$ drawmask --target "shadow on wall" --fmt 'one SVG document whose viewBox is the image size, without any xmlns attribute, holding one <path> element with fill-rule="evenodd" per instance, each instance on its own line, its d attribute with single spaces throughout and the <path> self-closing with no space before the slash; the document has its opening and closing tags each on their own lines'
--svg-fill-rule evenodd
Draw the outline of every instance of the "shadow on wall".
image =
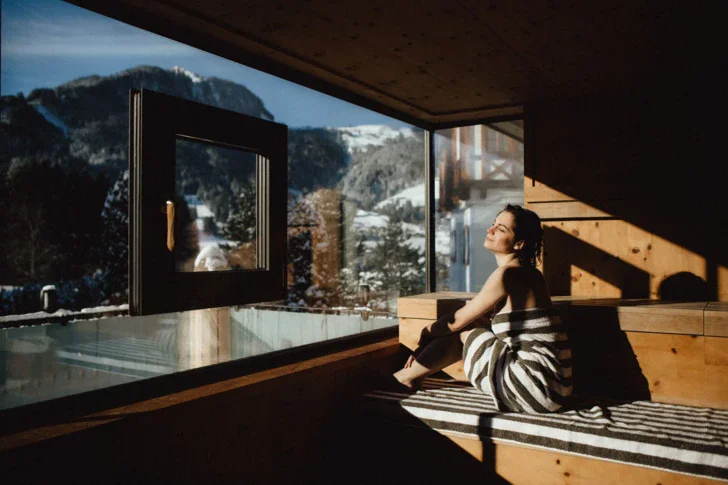
<svg viewBox="0 0 728 485">
<path fill-rule="evenodd" d="M 574 391 L 576 395 L 624 400 L 629 401 L 650 399 L 649 383 L 645 377 L 625 332 L 621 330 L 616 307 L 608 307 L 573 305 L 560 309 L 561 317 L 566 326 L 572 349 L 572 361 L 574 385 Z"/>
<path fill-rule="evenodd" d="M 687 272 L 678 272 L 667 277 L 661 282 L 658 291 L 659 300 L 672 301 L 688 301 L 692 302 L 699 301 L 706 301 L 711 299 L 711 293 L 707 282 L 693 273 Z"/>
<path fill-rule="evenodd" d="M 721 194 L 728 181 L 728 171 L 715 162 L 724 158 L 722 146 L 713 139 L 707 129 L 709 104 L 694 103 L 687 93 L 703 91 L 704 87 L 687 77 L 687 73 L 663 76 L 654 84 L 635 86 L 631 92 L 588 96 L 555 102 L 546 101 L 530 107 L 527 127 L 531 135 L 525 175 L 573 198 L 667 240 L 704 258 L 709 301 L 718 298 L 719 268 L 728 266 L 728 254 L 725 250 L 725 230 L 728 221 Z M 668 270 L 671 261 L 665 261 Z"/>
<path fill-rule="evenodd" d="M 575 265 L 605 281 L 621 290 L 621 298 L 650 298 L 650 274 L 618 258 L 563 231 L 547 225 L 544 229 L 544 261 L 543 272 L 549 284 L 549 288 L 552 295 L 572 295 L 572 283 L 578 284 L 579 275 L 572 275 L 571 266 Z"/>
</svg>

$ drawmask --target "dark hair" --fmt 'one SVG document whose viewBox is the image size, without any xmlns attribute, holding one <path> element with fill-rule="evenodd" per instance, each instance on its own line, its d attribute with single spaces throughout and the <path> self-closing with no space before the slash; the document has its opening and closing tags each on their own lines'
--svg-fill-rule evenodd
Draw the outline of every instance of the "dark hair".
<svg viewBox="0 0 728 485">
<path fill-rule="evenodd" d="M 514 216 L 515 224 L 514 232 L 516 241 L 524 241 L 524 245 L 517 253 L 520 262 L 522 266 L 526 266 L 535 267 L 541 259 L 541 255 L 543 244 L 543 231 L 540 218 L 535 212 L 524 208 L 518 205 L 507 204 L 502 211 L 511 213 Z"/>
</svg>

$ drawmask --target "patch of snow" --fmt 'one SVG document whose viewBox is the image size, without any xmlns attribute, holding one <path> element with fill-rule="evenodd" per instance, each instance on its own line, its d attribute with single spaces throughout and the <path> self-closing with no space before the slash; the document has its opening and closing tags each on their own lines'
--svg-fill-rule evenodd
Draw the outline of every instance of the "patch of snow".
<svg viewBox="0 0 728 485">
<path fill-rule="evenodd" d="M 207 78 L 202 77 L 195 73 L 179 66 L 174 66 L 172 69 L 173 72 L 184 75 L 191 79 L 193 83 L 198 83 L 203 81 Z"/>
<path fill-rule="evenodd" d="M 58 317 L 72 315 L 77 312 L 64 309 L 60 309 L 53 313 L 48 313 L 42 311 L 24 314 L 3 316 L 0 317 L 0 322 L 6 322 L 24 320 L 28 320 L 45 318 L 52 317 Z"/>
<path fill-rule="evenodd" d="M 410 201 L 413 207 L 425 207 L 425 197 L 426 199 L 425 182 L 405 189 L 376 204 L 375 209 L 381 209 L 391 204 L 400 204 L 406 201 Z M 439 184 L 436 179 L 434 189 L 435 194 L 439 194 Z"/>
<path fill-rule="evenodd" d="M 389 217 L 385 215 L 358 209 L 353 222 L 353 227 L 358 230 L 374 229 L 385 228 L 389 221 Z"/>
<path fill-rule="evenodd" d="M 44 117 L 47 121 L 55 126 L 61 130 L 66 138 L 68 137 L 68 128 L 66 124 L 62 120 L 49 110 L 41 104 L 37 103 L 30 103 L 36 111 Z"/>
<path fill-rule="evenodd" d="M 5 322 L 30 321 L 35 320 L 39 322 L 33 324 L 29 322 L 30 326 L 49 324 L 48 322 L 43 322 L 44 319 L 63 317 L 69 317 L 69 321 L 75 316 L 93 314 L 97 313 L 100 315 L 94 315 L 94 318 L 106 318 L 102 313 L 119 312 L 127 312 L 129 307 L 127 303 L 116 306 L 101 306 L 85 308 L 78 311 L 73 311 L 65 309 L 60 309 L 52 313 L 48 313 L 43 311 L 23 314 L 0 316 L 0 323 Z M 20 325 L 19 328 L 21 328 L 28 325 Z"/>
<path fill-rule="evenodd" d="M 370 146 L 382 145 L 386 140 L 398 138 L 399 136 L 410 137 L 415 137 L 414 130 L 408 127 L 394 128 L 384 125 L 359 125 L 355 126 L 335 128 L 342 136 L 350 153 L 357 149 L 365 151 Z"/>
<path fill-rule="evenodd" d="M 127 311 L 129 307 L 128 303 L 116 306 L 101 306 L 86 308 L 80 310 L 81 313 L 100 312 L 123 311 Z"/>
<path fill-rule="evenodd" d="M 425 237 L 410 237 L 407 242 L 411 248 L 415 249 L 419 252 L 424 254 L 426 248 Z"/>
<path fill-rule="evenodd" d="M 381 209 L 390 204 L 398 204 L 409 200 L 414 207 L 425 207 L 425 184 L 423 183 L 404 190 L 392 196 L 377 203 L 375 207 L 377 209 Z"/>
<path fill-rule="evenodd" d="M 424 223 L 420 224 L 408 223 L 405 222 L 401 223 L 403 231 L 407 234 L 411 235 L 424 236 L 425 234 L 425 230 Z"/>
<path fill-rule="evenodd" d="M 202 219 L 208 217 L 214 217 L 214 215 L 207 205 L 199 199 L 198 195 L 184 195 L 185 201 L 190 209 L 195 208 L 198 219 Z"/>
</svg>

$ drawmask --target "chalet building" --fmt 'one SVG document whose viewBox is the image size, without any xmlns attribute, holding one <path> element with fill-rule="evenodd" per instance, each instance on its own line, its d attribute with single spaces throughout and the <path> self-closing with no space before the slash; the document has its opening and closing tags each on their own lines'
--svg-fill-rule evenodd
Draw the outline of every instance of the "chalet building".
<svg viewBox="0 0 728 485">
<path fill-rule="evenodd" d="M 54 15 L 58 43 L 67 24 L 78 30 L 100 18 L 108 35 L 132 27 L 145 48 L 156 37 L 264 77 L 273 100 L 282 81 L 299 97 L 367 111 L 404 128 L 386 139 L 395 141 L 354 152 L 335 129 L 285 126 L 252 90 L 204 73 L 139 64 L 109 76 L 89 75 L 52 88 L 44 85 L 23 96 L 2 95 L 0 114 L 1 225 L 0 312 L 0 480 L 4 484 L 68 480 L 93 483 L 442 483 L 454 481 L 513 484 L 712 484 L 728 481 L 728 283 L 726 171 L 718 122 L 724 87 L 715 19 L 725 18 L 715 4 L 600 0 L 594 2 L 400 1 L 390 2 L 137 0 L 2 2 L 2 82 L 24 76 L 15 60 L 36 23 L 12 25 L 16 15 Z M 482 242 L 493 220 L 507 203 L 522 205 L 541 216 L 545 250 L 540 266 L 570 345 L 572 400 L 557 413 L 504 412 L 471 385 L 462 360 L 429 377 L 416 393 L 392 389 L 392 376 L 415 351 L 423 328 L 473 299 L 496 264 Z M 34 208 L 35 186 L 62 198 L 60 179 L 44 180 L 38 166 L 79 190 L 78 180 L 96 180 L 94 187 L 52 231 L 55 246 L 8 242 L 26 221 L 11 210 Z M 243 178 L 256 186 L 248 221 L 240 224 L 253 235 L 225 254 L 224 245 L 234 245 L 234 219 L 218 206 L 234 196 Z M 32 258 L 33 272 L 55 278 L 24 280 L 31 249 L 49 253 L 64 244 L 76 249 L 61 265 Z M 245 151 L 255 171 L 233 173 L 220 149 Z M 203 260 L 202 235 L 187 240 L 179 226 L 204 234 L 222 264 L 212 267 Z M 187 205 L 205 209 L 205 219 L 176 202 L 175 183 L 188 176 Z M 92 196 L 104 215 L 81 227 Z M 317 162 L 292 168 L 291 152 L 299 149 Z M 205 161 L 207 169 L 174 164 L 182 155 Z M 51 44 L 45 66 L 65 67 Z M 96 289 L 123 286 L 118 301 Z M 60 14 L 59 7 L 77 9 L 79 23 Z M 62 309 L 41 306 L 40 290 Z M 67 243 L 77 224 L 86 236 Z M 104 253 L 105 273 L 91 256 Z M 87 157 L 85 169 L 66 161 Z M 180 140 L 194 147 L 175 153 Z M 89 115 L 101 106 L 112 115 Z"/>
</svg>

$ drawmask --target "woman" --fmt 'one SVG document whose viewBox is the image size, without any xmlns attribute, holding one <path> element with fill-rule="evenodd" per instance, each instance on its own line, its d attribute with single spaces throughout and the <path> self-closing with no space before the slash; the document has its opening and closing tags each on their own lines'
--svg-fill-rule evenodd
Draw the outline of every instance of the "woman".
<svg viewBox="0 0 728 485">
<path fill-rule="evenodd" d="M 423 329 L 418 348 L 402 369 L 393 375 L 400 384 L 411 390 L 417 389 L 425 377 L 463 358 L 465 375 L 476 388 L 492 396 L 499 409 L 534 413 L 555 411 L 562 407 L 572 390 L 571 375 L 571 355 L 564 327 L 552 308 L 548 289 L 543 276 L 536 266 L 542 249 L 543 232 L 539 218 L 534 212 L 509 203 L 497 217 L 488 231 L 484 246 L 495 255 L 498 267 L 490 276 L 479 293 L 457 312 L 445 316 Z"/>
</svg>

